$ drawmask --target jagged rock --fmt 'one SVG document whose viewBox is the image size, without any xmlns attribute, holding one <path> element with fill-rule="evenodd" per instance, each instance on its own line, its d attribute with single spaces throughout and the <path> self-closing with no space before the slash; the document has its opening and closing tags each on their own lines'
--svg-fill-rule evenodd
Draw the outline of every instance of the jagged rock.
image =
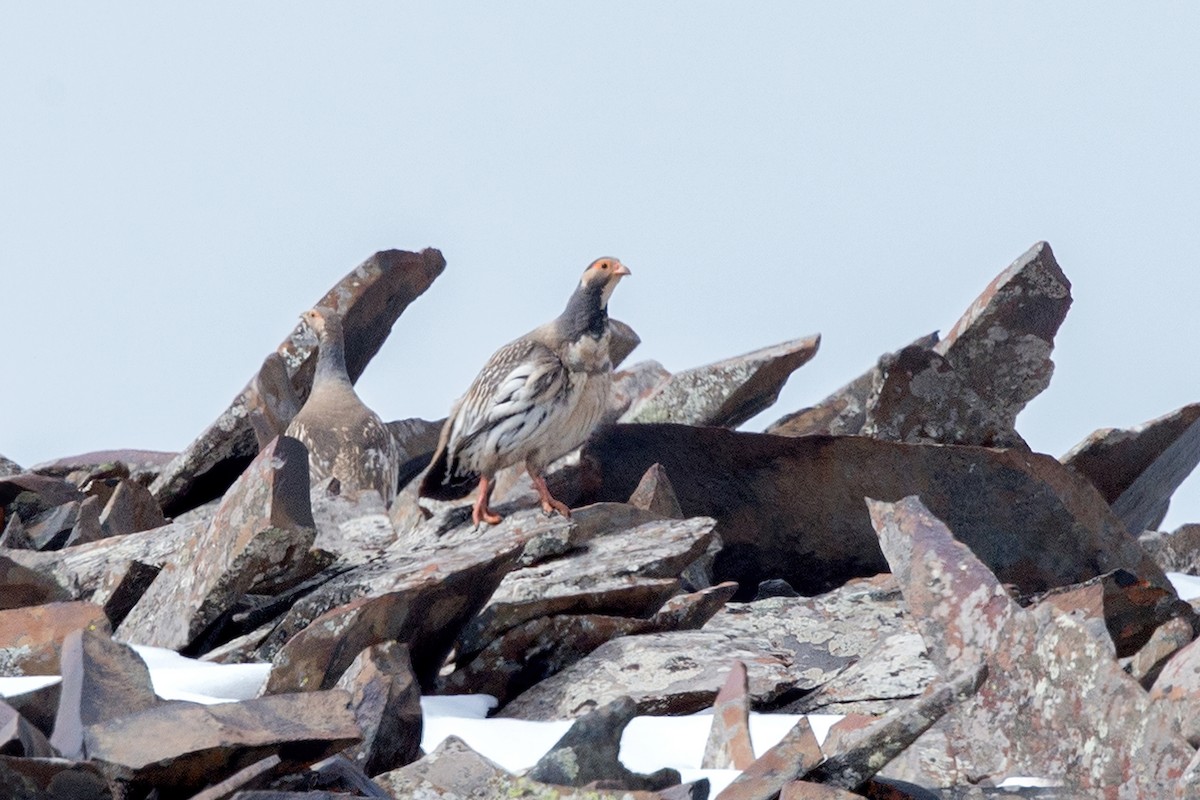
<svg viewBox="0 0 1200 800">
<path fill-rule="evenodd" d="M 640 338 L 630 325 L 619 320 L 609 319 L 610 333 L 610 359 L 614 368 L 622 364 L 640 343 Z"/>
<path fill-rule="evenodd" d="M 285 433 L 288 425 L 302 405 L 289 376 L 286 363 L 280 352 L 272 352 L 266 356 L 259 370 L 251 380 L 245 399 L 247 417 L 254 432 L 257 447 L 260 451 L 275 438 Z"/>
<path fill-rule="evenodd" d="M 622 417 L 623 422 L 652 423 L 670 422 L 686 424 L 736 427 L 771 405 L 792 373 L 815 355 L 820 345 L 820 335 L 816 335 L 771 346 L 723 361 L 674 374 L 648 397 L 634 404 Z"/>
<path fill-rule="evenodd" d="M 434 751 L 421 760 L 400 769 L 377 776 L 374 781 L 396 800 L 406 800 L 410 798 L 460 800 L 468 798 L 535 797 L 539 800 L 658 800 L 659 794 L 639 791 L 609 791 L 547 785 L 527 778 L 513 776 L 498 765 L 475 752 L 461 739 L 450 735 Z"/>
<path fill-rule="evenodd" d="M 64 478 L 73 473 L 83 472 L 89 475 L 95 475 L 114 468 L 143 486 L 148 485 L 167 463 L 178 455 L 170 452 L 130 449 L 97 451 L 60 458 L 33 466 L 30 471 L 41 475 Z"/>
<path fill-rule="evenodd" d="M 54 675 L 60 673 L 60 656 L 63 639 L 72 631 L 83 629 L 109 633 L 109 624 L 101 607 L 91 603 L 75 602 L 56 602 L 34 606 L 0 611 L 0 676 L 36 675 Z"/>
<path fill-rule="evenodd" d="M 1171 533 L 1152 531 L 1146 531 L 1137 538 L 1139 543 L 1163 571 L 1173 571 L 1196 575 L 1200 573 L 1200 524 L 1184 524 Z"/>
<path fill-rule="evenodd" d="M 59 758 L 25 758 L 0 755 L 0 796 L 14 800 L 115 800 L 126 796 L 118 790 L 114 791 L 113 786 L 96 765 L 85 763 L 78 763 Z"/>
<path fill-rule="evenodd" d="M 85 497 L 74 484 L 61 478 L 28 473 L 21 473 L 0 479 L 0 507 L 4 507 L 8 513 L 16 513 L 27 521 L 40 513 L 71 502 L 81 502 Z"/>
<path fill-rule="evenodd" d="M 427 249 L 419 253 L 391 250 L 378 252 L 346 276 L 315 304 L 334 309 L 343 315 L 347 371 L 355 381 L 385 341 L 394 323 L 407 306 L 425 291 L 446 266 L 440 251 Z M 247 409 L 261 405 L 255 398 L 255 382 L 253 378 L 224 413 L 166 467 L 150 487 L 166 514 L 173 516 L 222 494 L 253 458 L 258 448 Z M 300 403 L 308 396 L 315 364 L 315 340 L 306 335 L 304 326 L 299 324 L 277 349 L 284 362 Z"/>
<path fill-rule="evenodd" d="M 1166 515 L 1171 496 L 1200 462 L 1200 403 L 1194 403 L 1130 429 L 1102 429 L 1093 433 L 1062 457 L 1063 463 L 1082 474 L 1092 482 L 1132 534 L 1137 535 L 1144 530 L 1157 527 Z"/>
<path fill-rule="evenodd" d="M 65 637 L 62 648 L 62 688 L 51 742 L 63 756 L 78 759 L 83 757 L 83 736 L 87 727 L 117 717 L 151 708 L 158 704 L 147 666 L 133 650 L 105 635 L 85 630 L 74 630 Z"/>
<path fill-rule="evenodd" d="M 610 424 L 615 422 L 632 408 L 643 402 L 670 379 L 671 373 L 657 361 L 650 360 L 637 363 L 624 370 L 613 372 L 608 408 L 601 420 L 602 424 Z"/>
<path fill-rule="evenodd" d="M 787 436 L 828 435 L 855 435 L 861 433 L 866 417 L 867 401 L 873 387 L 881 381 L 879 364 L 896 355 L 890 352 L 880 357 L 879 361 L 864 373 L 834 392 L 816 405 L 791 412 L 768 426 L 764 432 L 774 435 Z M 938 336 L 936 332 L 919 338 L 909 345 L 929 349 L 938 342 Z"/>
<path fill-rule="evenodd" d="M 629 697 L 622 697 L 592 711 L 577 719 L 568 731 L 526 774 L 532 780 L 553 785 L 579 787 L 600 783 L 610 788 L 656 790 L 679 784 L 680 776 L 676 770 L 664 769 L 649 775 L 634 773 L 623 765 L 619 758 L 622 733 L 637 711 L 637 704 Z"/>
<path fill-rule="evenodd" d="M 469 657 L 506 631 L 526 621 L 553 614 L 592 613 L 631 617 L 649 615 L 678 590 L 678 577 L 708 546 L 715 522 L 707 517 L 684 520 L 655 520 L 621 531 L 579 542 L 576 550 L 566 557 L 514 571 L 505 576 L 488 604 L 463 632 L 459 642 L 459 653 Z"/>
<path fill-rule="evenodd" d="M 104 538 L 107 534 L 102 522 L 102 513 L 100 499 L 94 496 L 89 496 L 79 505 L 77 519 L 62 546 L 71 546 L 96 541 Z M 139 486 L 138 489 L 145 493 L 145 488 Z"/>
<path fill-rule="evenodd" d="M 49 737 L 52 733 L 61 692 L 61 681 L 4 697 L 4 701 L 45 736 Z"/>
<path fill-rule="evenodd" d="M 0 531 L 0 548 L 7 549 L 13 549 L 34 550 L 34 546 L 19 515 L 12 514 L 3 520 L 3 527 Z M 5 513 L 0 509 L 0 517 Z"/>
<path fill-rule="evenodd" d="M 892 777 L 943 786 L 961 782 L 953 776 L 988 776 L 997 781 L 1011 775 L 1064 778 L 1072 788 L 1153 796 L 1156 789 L 1178 781 L 1193 753 L 1134 679 L 1120 670 L 1103 620 L 1086 624 L 1043 603 L 1025 611 L 1012 601 L 996 577 L 914 497 L 895 503 L 868 501 L 872 519 L 906 600 L 936 664 L 947 675 L 969 675 L 982 664 L 989 672 L 977 693 L 951 710 L 933 730 L 945 733 L 931 748 L 922 747 L 923 735 L 886 773 Z"/>
<path fill-rule="evenodd" d="M 735 660 L 726 681 L 718 691 L 714 704 L 713 722 L 707 742 L 701 765 L 702 769 L 730 769 L 745 770 L 756 760 L 749 730 L 749 716 L 750 712 L 748 675 L 744 663 Z"/>
<path fill-rule="evenodd" d="M 796 676 L 789 670 L 790 654 L 782 653 L 766 640 L 706 631 L 629 635 L 606 642 L 585 658 L 534 686 L 507 704 L 499 716 L 536 720 L 574 718 L 625 694 L 637 701 L 640 714 L 676 715 L 696 712 L 710 707 L 725 676 L 725 665 L 736 659 L 747 664 L 752 702 L 767 706 L 796 685 Z"/>
<path fill-rule="evenodd" d="M 491 694 L 501 704 L 584 657 L 606 641 L 633 634 L 697 629 L 704 625 L 734 593 L 737 584 L 728 583 L 695 593 L 673 597 L 648 619 L 590 614 L 558 614 L 531 619 L 507 631 L 453 672 L 439 680 L 438 694 L 472 693 Z"/>
<path fill-rule="evenodd" d="M 1140 650 L 1124 662 L 1124 669 L 1148 691 L 1156 681 L 1166 663 L 1180 650 L 1192 642 L 1196 637 L 1196 626 L 1193 620 L 1182 615 L 1168 620 L 1156 629 L 1150 638 Z"/>
<path fill-rule="evenodd" d="M 168 524 L 156 500 L 144 486 L 131 480 L 121 480 L 99 514 L 99 522 L 106 536 L 132 533 L 154 529 Z"/>
<path fill-rule="evenodd" d="M 1150 692 L 1150 697 L 1157 709 L 1174 722 L 1183 735 L 1193 747 L 1200 747 L 1200 676 L 1200 648 L 1198 641 L 1194 641 L 1173 654 L 1163 667 Z"/>
<path fill-rule="evenodd" d="M 826 755 L 824 761 L 804 776 L 810 780 L 847 789 L 856 789 L 879 771 L 954 707 L 975 694 L 987 676 L 987 667 L 983 664 L 978 664 L 949 681 L 930 686 L 925 695 L 891 711 L 873 723 L 835 741 L 827 740 L 823 749 Z"/>
<path fill-rule="evenodd" d="M 923 653 L 923 647 L 903 651 L 904 659 L 887 660 L 902 653 L 883 647 L 893 637 L 919 635 L 904 607 L 898 588 L 888 575 L 866 580 L 856 580 L 836 590 L 810 598 L 776 597 L 752 602 L 727 604 L 703 629 L 731 636 L 766 639 L 776 651 L 787 653 L 789 666 L 797 690 L 806 690 L 804 697 L 782 708 L 789 713 L 820 711 L 825 703 L 841 703 L 848 707 L 858 702 L 879 703 L 920 694 L 936 672 Z M 863 683 L 842 677 L 859 667 L 852 675 L 872 674 L 871 666 L 890 677 L 890 681 Z"/>
<path fill-rule="evenodd" d="M 807 719 L 802 717 L 796 724 L 779 742 L 751 764 L 717 796 L 716 800 L 770 800 L 776 797 L 784 786 L 807 773 L 823 759 L 822 751 Z"/>
<path fill-rule="evenodd" d="M 1190 626 L 1200 628 L 1200 619 L 1189 604 L 1179 599 L 1174 593 L 1140 580 L 1126 570 L 1117 570 L 1083 583 L 1052 590 L 1038 597 L 1037 602 L 1050 605 L 1065 614 L 1070 614 L 1079 619 L 1098 620 L 1105 625 L 1113 643 L 1118 658 L 1130 657 L 1144 646 L 1158 627 L 1172 618 L 1180 617 Z"/>
<path fill-rule="evenodd" d="M 24 470 L 20 465 L 4 456 L 0 454 L 0 477 L 5 477 L 22 473 Z"/>
<path fill-rule="evenodd" d="M 84 746 L 90 760 L 102 764 L 133 784 L 159 787 L 177 794 L 202 788 L 274 753 L 297 768 L 320 760 L 358 741 L 361 734 L 347 705 L 348 695 L 341 690 L 275 696 L 206 706 L 173 701 L 89 726 L 85 731 Z"/>
<path fill-rule="evenodd" d="M 395 642 L 385 642 L 367 649 L 358 655 L 338 681 L 337 687 L 350 693 L 350 704 L 364 740 L 345 752 L 346 757 L 360 766 L 367 775 L 374 775 L 409 764 L 419 758 L 423 722 L 419 688 L 413 675 L 408 646 Z"/>
<path fill-rule="evenodd" d="M 67 543 L 80 520 L 80 510 L 84 502 L 80 500 L 65 503 L 43 512 L 28 520 L 22 519 L 27 537 L 33 548 L 39 550 L 57 550 Z"/>
<path fill-rule="evenodd" d="M 909 494 L 919 494 L 1000 577 L 1026 594 L 1080 581 L 1122 567 L 1158 586 L 1168 587 L 1166 578 L 1127 533 L 1089 483 L 1051 457 L 1012 450 L 893 443 L 858 437 L 783 437 L 677 425 L 614 425 L 596 432 L 582 455 L 594 475 L 585 502 L 629 498 L 646 470 L 656 462 L 665 467 L 685 515 L 715 517 L 724 547 L 713 567 L 717 580 L 737 580 L 748 598 L 763 579 L 781 577 L 805 594 L 826 591 L 856 576 L 872 575 L 888 570 L 861 501 L 864 496 L 898 499 Z"/>
<path fill-rule="evenodd" d="M 257 592 L 270 594 L 301 582 L 327 565 L 329 561 L 309 555 L 316 533 L 308 497 L 308 457 L 304 446 L 290 437 L 279 437 L 257 457 L 226 495 L 210 525 L 175 559 L 167 564 L 117 630 L 123 640 L 175 649 L 187 648 L 244 595 Z"/>
<path fill-rule="evenodd" d="M 666 519 L 678 519 L 684 517 L 677 496 L 666 472 L 660 464 L 655 463 L 648 468 L 628 500 L 630 506 L 642 509 Z"/>
<path fill-rule="evenodd" d="M 260 656 L 275 662 L 265 692 L 312 690 L 332 686 L 357 654 L 368 647 L 392 639 L 410 644 L 415 674 L 422 686 L 431 686 L 463 625 L 485 604 L 503 577 L 514 565 L 526 543 L 546 522 L 539 510 L 509 516 L 501 525 L 490 527 L 471 538 L 435 537 L 421 543 L 399 542 L 378 559 L 332 578 L 296 603 L 260 649 Z"/>
<path fill-rule="evenodd" d="M 18 711 L 0 699 L 0 753 L 27 758 L 48 758 L 57 755 L 40 730 L 22 717 Z"/>
<path fill-rule="evenodd" d="M 70 593 L 50 577 L 43 573 L 19 563 L 4 555 L 0 555 L 0 611 L 45 603 L 70 600 Z"/>
<path fill-rule="evenodd" d="M 339 568 L 362 564 L 376 557 L 396 541 L 396 533 L 389 520 L 382 497 L 373 492 L 358 492 L 354 496 L 332 495 L 314 493 L 312 508 L 317 533 L 313 548 L 337 555 Z"/>
</svg>

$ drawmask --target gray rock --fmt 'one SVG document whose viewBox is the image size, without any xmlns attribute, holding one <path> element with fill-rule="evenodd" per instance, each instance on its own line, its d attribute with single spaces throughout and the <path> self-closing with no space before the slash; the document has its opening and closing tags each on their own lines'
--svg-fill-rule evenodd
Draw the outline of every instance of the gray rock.
<svg viewBox="0 0 1200 800">
<path fill-rule="evenodd" d="M 1200 576 L 1200 524 L 1184 524 L 1171 533 L 1155 531 L 1145 531 L 1138 538 L 1138 542 L 1164 571 L 1174 571 Z"/>
<path fill-rule="evenodd" d="M 675 373 L 649 396 L 633 405 L 621 418 L 623 422 L 669 422 L 698 425 L 736 427 L 773 404 L 790 375 L 815 355 L 820 346 L 820 335 L 815 335 L 768 347 L 716 363 Z"/>
<path fill-rule="evenodd" d="M 360 653 L 339 680 L 337 686 L 350 694 L 350 704 L 364 740 L 345 752 L 346 757 L 360 766 L 367 775 L 374 775 L 409 764 L 419 758 L 423 716 L 420 704 L 420 691 L 413 674 L 407 646 L 394 642 L 383 642 Z"/>
</svg>

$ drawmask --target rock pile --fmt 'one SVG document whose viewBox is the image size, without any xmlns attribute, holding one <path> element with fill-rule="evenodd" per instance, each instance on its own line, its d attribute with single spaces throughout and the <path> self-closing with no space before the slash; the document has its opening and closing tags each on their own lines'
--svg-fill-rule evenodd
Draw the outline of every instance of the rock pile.
<svg viewBox="0 0 1200 800">
<path fill-rule="evenodd" d="M 820 338 L 806 337 L 672 375 L 653 361 L 618 371 L 607 425 L 548 476 L 553 492 L 577 509 L 570 519 L 544 517 L 520 474 L 497 478 L 502 524 L 473 530 L 464 505 L 417 504 L 410 485 L 436 442 L 437 421 L 398 420 L 388 425 L 406 464 L 391 508 L 375 491 L 343 492 L 334 480 L 311 487 L 305 445 L 282 434 L 312 385 L 313 343 L 298 326 L 221 416 L 179 455 L 113 450 L 24 469 L 0 457 L 0 675 L 62 675 L 62 683 L 9 697 L 0 706 L 0 796 L 35 799 L 433 797 L 706 798 L 707 782 L 682 783 L 677 772 L 633 773 L 616 758 L 622 731 L 635 714 L 686 714 L 716 706 L 704 766 L 742 770 L 720 798 L 1189 797 L 1200 795 L 1200 691 L 1197 611 L 1177 596 L 1164 570 L 1200 571 L 1200 526 L 1156 533 L 1171 494 L 1200 461 L 1200 403 L 1131 430 L 1098 432 L 1061 459 L 1031 452 L 1015 428 L 1017 413 L 1051 381 L 1053 338 L 1071 303 L 1070 284 L 1042 242 L 1001 273 L 950 330 L 905 345 L 822 402 L 785 416 L 759 435 L 734 429 L 774 401 L 791 373 L 817 354 Z M 510 774 L 453 738 L 421 754 L 421 693 L 493 694 L 504 717 L 578 721 L 527 775 Z M 356 380 L 404 310 L 444 269 L 441 253 L 379 252 L 317 301 L 344 315 L 347 371 Z M 209 706 L 159 699 L 132 644 L 155 645 L 219 663 L 271 662 L 258 698 Z M 821 743 L 804 719 L 776 745 L 755 757 L 749 710 L 845 714 Z M 1037 778 L 1060 789 L 989 788 L 1012 776 Z M 622 358 L 638 344 L 636 334 L 617 322 Z"/>
</svg>

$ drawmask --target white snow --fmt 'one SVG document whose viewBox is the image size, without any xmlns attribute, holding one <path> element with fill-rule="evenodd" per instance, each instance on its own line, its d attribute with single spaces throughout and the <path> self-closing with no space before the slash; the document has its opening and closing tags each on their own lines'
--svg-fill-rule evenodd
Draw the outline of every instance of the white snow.
<svg viewBox="0 0 1200 800">
<path fill-rule="evenodd" d="M 1183 573 L 1173 572 L 1165 573 L 1175 589 L 1181 600 L 1189 601 L 1200 597 L 1200 577 Z"/>
</svg>

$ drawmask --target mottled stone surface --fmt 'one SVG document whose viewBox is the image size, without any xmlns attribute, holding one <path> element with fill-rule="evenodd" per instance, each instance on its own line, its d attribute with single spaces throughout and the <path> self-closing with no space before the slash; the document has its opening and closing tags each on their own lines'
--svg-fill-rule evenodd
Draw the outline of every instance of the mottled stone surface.
<svg viewBox="0 0 1200 800">
<path fill-rule="evenodd" d="M 420 691 L 412 671 L 409 649 L 406 645 L 389 641 L 371 647 L 359 654 L 338 681 L 337 687 L 350 693 L 350 704 L 364 740 L 343 753 L 368 775 L 374 775 L 409 764 L 419 758 L 423 719 L 420 703 Z"/>
<path fill-rule="evenodd" d="M 492 598 L 460 636 L 459 651 L 470 656 L 508 630 L 524 622 L 551 614 L 592 613 L 632 617 L 650 615 L 679 588 L 676 580 L 685 568 L 702 555 L 711 540 L 715 522 L 707 517 L 682 520 L 657 520 L 583 541 L 569 555 L 514 571 L 503 578 Z"/>
<path fill-rule="evenodd" d="M 658 515 L 664 518 L 680 518 L 684 516 L 674 489 L 666 472 L 660 464 L 655 463 L 648 468 L 628 500 L 630 505 Z"/>
<path fill-rule="evenodd" d="M 100 633 L 86 630 L 76 630 L 66 635 L 62 650 L 62 677 L 61 692 L 51 742 L 65 756 L 78 759 L 83 757 L 83 734 L 88 726 L 155 706 L 159 701 L 154 692 L 147 666 L 131 648 Z"/>
<path fill-rule="evenodd" d="M 673 597 L 649 618 L 629 617 L 594 614 L 557 614 L 529 620 L 507 631 L 451 673 L 439 679 L 438 690 L 439 694 L 481 693 L 493 695 L 501 704 L 584 657 L 605 642 L 621 636 L 646 633 L 696 629 L 704 625 L 734 593 L 737 585 L 729 583 L 690 594 Z"/>
<path fill-rule="evenodd" d="M 1141 546 L 1164 571 L 1175 571 L 1200 576 L 1200 524 L 1184 524 L 1172 532 L 1145 531 L 1137 539 Z"/>
<path fill-rule="evenodd" d="M 1196 627 L 1192 620 L 1181 616 L 1170 619 L 1157 628 L 1143 647 L 1135 654 L 1123 662 L 1125 670 L 1145 688 L 1149 690 L 1159 676 L 1161 671 L 1172 657 L 1179 651 L 1194 641 L 1196 637 Z"/>
<path fill-rule="evenodd" d="M 660 770 L 651 775 L 635 773 L 625 767 L 619 758 L 622 734 L 637 712 L 637 704 L 629 697 L 621 697 L 577 719 L 571 727 L 526 774 L 532 780 L 554 785 L 580 787 L 598 783 L 614 788 L 655 790 L 678 784 L 681 778 L 677 771 L 669 769 Z"/>
<path fill-rule="evenodd" d="M 643 402 L 669 381 L 671 374 L 660 362 L 649 360 L 636 363 L 625 369 L 614 372 L 610 392 L 608 409 L 602 418 L 602 423 L 613 423 L 632 408 Z"/>
<path fill-rule="evenodd" d="M 108 779 L 96 765 L 85 763 L 78 763 L 59 758 L 28 758 L 0 755 L 0 796 L 14 800 L 115 800 L 126 797 L 119 789 L 115 790 Z"/>
<path fill-rule="evenodd" d="M 1194 403 L 1129 429 L 1102 429 L 1095 432 L 1062 457 L 1062 461 L 1089 479 L 1112 506 L 1114 512 L 1134 535 L 1158 526 L 1167 512 L 1171 496 L 1200 462 L 1200 403 Z"/>
<path fill-rule="evenodd" d="M 790 657 L 765 640 L 712 632 L 698 631 L 623 636 L 605 643 L 585 658 L 545 680 L 511 701 L 499 716 L 540 720 L 574 718 L 626 694 L 638 702 L 638 714 L 664 715 L 693 713 L 710 707 L 726 676 L 726 665 L 735 659 L 743 661 L 748 669 L 752 702 L 759 704 L 770 704 L 796 685 L 796 677 L 789 671 Z"/>
<path fill-rule="evenodd" d="M 1127 534 L 1092 485 L 1051 457 L 1014 450 L 893 443 L 858 437 L 783 437 L 677 425 L 615 425 L 596 432 L 583 454 L 597 476 L 586 501 L 623 500 L 630 496 L 651 464 L 660 463 L 669 474 L 685 515 L 715 517 L 724 547 L 713 567 L 717 580 L 736 580 L 745 590 L 769 578 L 780 577 L 805 594 L 826 591 L 853 577 L 873 575 L 888 569 L 870 525 L 862 497 L 894 500 L 917 493 L 1001 579 L 1029 593 L 1084 580 L 1120 567 L 1165 588 L 1166 577 Z"/>
<path fill-rule="evenodd" d="M 257 446 L 260 451 L 276 437 L 284 434 L 289 423 L 299 410 L 302 404 L 288 374 L 287 365 L 281 353 L 271 352 L 264 360 L 259 370 L 252 379 L 245 395 L 246 415 L 254 432 Z"/>
<path fill-rule="evenodd" d="M 1043 604 L 1024 611 L 1011 600 L 995 576 L 914 497 L 895 503 L 869 501 L 872 518 L 898 581 L 936 664 L 948 675 L 965 675 L 984 664 L 988 676 L 976 694 L 952 709 L 938 725 L 946 734 L 937 746 L 945 748 L 940 755 L 916 743 L 888 775 L 917 782 L 960 782 L 968 776 L 988 776 L 995 781 L 1011 775 L 1064 778 L 1070 786 L 1087 792 L 1103 788 L 1123 796 L 1154 796 L 1155 791 L 1178 780 L 1192 757 L 1192 750 L 1134 679 L 1121 670 L 1103 622 L 1083 622 Z M 958 780 L 944 765 L 953 764 Z M 1039 714 L 1027 712 L 1035 704 Z"/>
<path fill-rule="evenodd" d="M 91 603 L 77 602 L 58 602 L 0 611 L 0 676 L 41 675 L 59 674 L 61 649 L 64 638 L 73 631 L 83 629 L 109 634 L 110 626 L 101 607 Z"/>
<path fill-rule="evenodd" d="M 226 495 L 209 526 L 167 564 L 118 628 L 121 640 L 176 649 L 188 647 L 243 596 L 252 592 L 269 593 L 295 584 L 316 573 L 328 562 L 309 556 L 316 533 L 308 496 L 308 452 L 298 440 L 280 436 L 257 457 Z"/>
<path fill-rule="evenodd" d="M 390 250 L 374 254 L 345 277 L 314 305 L 332 308 L 343 316 L 347 372 L 355 381 L 386 340 L 392 326 L 407 306 L 425 291 L 446 266 L 440 251 L 428 248 L 420 253 Z M 150 489 L 170 517 L 222 494 L 258 450 L 248 410 L 256 404 L 254 378 L 206 430 L 165 467 Z M 277 350 L 284 362 L 299 402 L 304 401 L 310 391 L 315 362 L 316 342 L 299 323 Z"/>
<path fill-rule="evenodd" d="M 865 372 L 815 405 L 788 414 L 768 426 L 764 431 L 769 434 L 785 436 L 827 435 L 855 435 L 860 433 L 866 418 L 867 399 L 873 387 L 879 379 L 879 368 L 878 363 Z M 938 336 L 936 332 L 916 339 L 911 345 L 927 349 L 931 348 L 938 342 Z M 885 354 L 879 361 L 886 360 L 891 354 Z"/>
<path fill-rule="evenodd" d="M 85 731 L 84 746 L 90 759 L 126 775 L 135 783 L 164 788 L 176 793 L 198 790 L 274 753 L 298 766 L 316 762 L 358 741 L 360 735 L 344 691 L 335 691 L 275 696 L 207 706 L 175 701 L 160 703 L 154 707 L 89 726 Z"/>
<path fill-rule="evenodd" d="M 735 660 L 730 669 L 729 676 L 718 692 L 713 707 L 713 721 L 701 764 L 703 769 L 732 769 L 745 770 L 756 760 L 749 729 L 749 716 L 750 712 L 748 675 L 744 663 Z"/>
<path fill-rule="evenodd" d="M 685 424 L 736 427 L 774 403 L 791 373 L 815 356 L 820 344 L 820 335 L 815 335 L 778 344 L 708 365 L 675 373 L 649 396 L 633 405 L 622 417 L 623 422 L 668 422 Z"/>
<path fill-rule="evenodd" d="M 717 800 L 768 800 L 777 796 L 783 786 L 807 773 L 823 759 L 822 751 L 807 719 L 802 717 L 791 730 L 774 746 L 751 764 L 728 786 L 717 796 Z"/>
</svg>

